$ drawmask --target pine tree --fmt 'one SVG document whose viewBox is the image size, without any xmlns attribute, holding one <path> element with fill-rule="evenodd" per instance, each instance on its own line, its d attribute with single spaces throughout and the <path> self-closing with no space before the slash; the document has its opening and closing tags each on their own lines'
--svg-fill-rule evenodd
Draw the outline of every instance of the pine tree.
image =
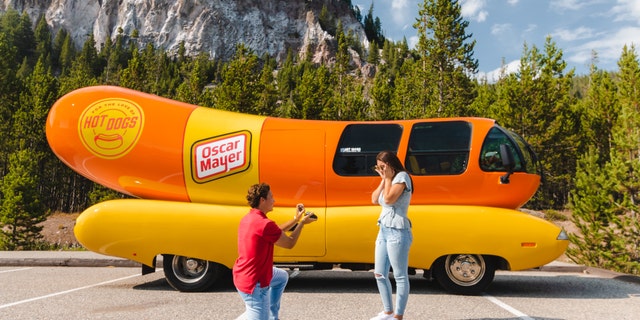
<svg viewBox="0 0 640 320">
<path fill-rule="evenodd" d="M 36 44 L 35 53 L 35 58 L 38 59 L 41 57 L 44 58 L 44 63 L 47 68 L 52 66 L 52 56 L 51 52 L 53 48 L 52 45 L 52 34 L 43 15 L 38 19 L 34 33 L 35 40 Z"/>
<path fill-rule="evenodd" d="M 332 119 L 335 115 L 331 99 L 332 95 L 330 77 L 330 73 L 327 67 L 324 66 L 314 67 L 310 66 L 304 69 L 301 81 L 297 88 L 297 98 L 299 102 L 300 110 L 299 119 Z"/>
<path fill-rule="evenodd" d="M 274 74 L 276 67 L 276 61 L 265 54 L 263 66 L 260 75 L 260 86 L 263 88 L 256 106 L 256 114 L 269 116 L 274 114 L 277 107 L 277 103 L 278 97 Z"/>
<path fill-rule="evenodd" d="M 367 57 L 367 62 L 370 64 L 375 65 L 379 64 L 380 60 L 379 48 L 378 47 L 377 42 L 371 42 L 370 45 L 369 49 L 369 53 Z"/>
<path fill-rule="evenodd" d="M 579 159 L 574 182 L 574 188 L 571 194 L 572 221 L 579 230 L 579 234 L 569 233 L 571 244 L 566 253 L 574 262 L 586 265 L 605 268 L 610 266 L 612 259 L 612 252 L 615 236 L 609 227 L 615 220 L 615 209 L 612 205 L 615 182 L 608 174 L 608 169 L 600 165 L 599 152 L 592 148 Z"/>
<path fill-rule="evenodd" d="M 0 120 L 0 177 L 5 174 L 7 166 L 9 154 L 13 152 L 16 148 L 15 143 L 10 134 L 13 127 L 13 115 L 19 106 L 19 94 L 21 90 L 21 82 L 17 75 L 17 71 L 14 62 L 16 54 L 16 49 L 7 39 L 5 32 L 0 32 Z"/>
<path fill-rule="evenodd" d="M 29 16 L 25 10 L 21 15 L 19 24 L 16 29 L 14 33 L 14 37 L 15 45 L 18 49 L 18 58 L 22 59 L 25 58 L 28 60 L 30 65 L 35 64 L 35 59 L 37 59 L 37 55 L 35 57 L 36 43 L 35 37 L 32 26 L 32 22 Z"/>
<path fill-rule="evenodd" d="M 69 33 L 64 33 L 64 39 L 62 40 L 62 44 L 60 48 L 59 59 L 58 64 L 62 70 L 62 74 L 69 72 L 71 68 L 76 57 L 76 50 L 70 35 Z"/>
<path fill-rule="evenodd" d="M 3 196 L 0 211 L 1 236 L 0 243 L 2 250 L 31 250 L 35 249 L 41 236 L 42 227 L 37 225 L 46 219 L 46 210 L 40 201 L 37 191 L 38 182 L 37 165 L 40 156 L 32 150 L 23 149 L 11 154 L 9 162 L 9 171 L 4 177 L 0 186 Z"/>
<path fill-rule="evenodd" d="M 59 96 L 61 96 L 76 89 L 89 86 L 93 86 L 98 84 L 97 78 L 93 77 L 92 74 L 91 67 L 82 59 L 77 59 L 72 61 L 70 66 L 59 78 L 59 85 L 60 83 L 59 92 Z"/>
<path fill-rule="evenodd" d="M 477 73 L 478 63 L 477 59 L 473 58 L 475 40 L 471 40 L 472 35 L 465 32 L 470 22 L 463 20 L 461 13 L 461 6 L 457 0 L 426 0 L 419 5 L 419 16 L 414 26 L 417 30 L 419 39 L 416 49 L 421 58 L 421 71 L 418 75 L 423 84 L 415 88 L 426 96 L 430 96 L 434 99 L 421 100 L 424 115 L 429 117 L 432 113 L 438 116 L 462 116 L 467 114 L 466 107 L 475 99 L 470 77 Z"/>
<path fill-rule="evenodd" d="M 50 70 L 45 68 L 45 58 L 41 57 L 36 64 L 33 73 L 26 79 L 24 88 L 20 95 L 20 107 L 14 115 L 14 123 L 13 138 L 26 143 L 25 147 L 39 153 L 44 153 L 50 151 L 45 136 L 45 124 L 49 109 L 54 103 L 58 97 L 58 91 L 57 82 Z"/>
<path fill-rule="evenodd" d="M 203 105 L 202 95 L 204 88 L 208 81 L 207 76 L 207 62 L 209 58 L 208 55 L 204 53 L 195 58 L 192 62 L 183 64 L 183 67 L 191 69 L 189 70 L 187 79 L 178 86 L 177 93 L 177 99 L 181 101 L 197 105 Z"/>
<path fill-rule="evenodd" d="M 375 43 L 376 46 L 383 46 L 385 39 L 381 27 L 381 22 L 378 17 L 374 18 L 373 14 L 374 6 L 373 1 L 370 6 L 369 10 L 367 14 L 364 18 L 363 25 L 364 31 L 367 38 L 371 44 Z"/>
<path fill-rule="evenodd" d="M 373 84 L 371 88 L 371 108 L 366 117 L 369 120 L 378 120 L 389 119 L 388 115 L 395 85 L 390 69 L 387 65 L 382 65 L 374 77 Z"/>
<path fill-rule="evenodd" d="M 236 52 L 233 59 L 225 66 L 222 75 L 222 82 L 214 89 L 215 99 L 215 107 L 220 109 L 245 113 L 255 113 L 255 108 L 259 100 L 262 89 L 260 86 L 258 57 L 242 44 L 236 46 Z"/>
<path fill-rule="evenodd" d="M 580 130 L 581 136 L 577 145 L 579 154 L 584 154 L 590 145 L 596 149 L 599 153 L 599 158 L 602 164 L 609 162 L 613 127 L 616 122 L 620 112 L 620 105 L 617 100 L 616 92 L 617 92 L 616 86 L 610 73 L 600 70 L 592 63 L 588 80 L 588 84 L 585 97 L 579 100 L 578 106 L 581 117 L 580 121 L 582 130 Z"/>
<path fill-rule="evenodd" d="M 469 105 L 468 110 L 468 116 L 474 116 L 494 118 L 493 114 L 496 107 L 496 102 L 498 99 L 498 94 L 496 90 L 496 86 L 492 84 L 488 83 L 487 79 L 483 79 L 475 81 L 474 85 L 477 89 L 475 90 L 477 95 L 473 102 Z"/>
<path fill-rule="evenodd" d="M 571 188 L 571 180 L 575 171 L 578 154 L 577 139 L 579 128 L 579 116 L 574 110 L 574 102 L 569 94 L 573 75 L 573 69 L 564 75 L 566 64 L 562 58 L 562 51 L 557 48 L 549 36 L 545 44 L 545 53 L 540 52 L 536 46 L 529 48 L 525 43 L 518 73 L 508 75 L 505 79 L 498 82 L 498 104 L 501 108 L 496 114 L 498 122 L 523 136 L 539 154 L 540 164 L 544 173 L 545 180 L 536 196 L 527 204 L 534 208 L 563 208 L 568 202 L 568 195 Z"/>
<path fill-rule="evenodd" d="M 34 63 L 33 58 L 35 50 L 35 39 L 30 19 L 27 13 L 23 12 L 21 16 L 15 9 L 10 9 L 0 16 L 0 28 L 7 38 L 7 41 L 14 47 L 16 51 L 13 64 L 21 64 L 25 57 L 32 65 Z"/>
<path fill-rule="evenodd" d="M 617 216 L 615 230 L 618 234 L 618 238 L 620 249 L 616 258 L 617 271 L 640 274 L 640 146 L 638 142 L 640 138 L 640 65 L 634 46 L 625 46 L 618 64 L 619 68 L 618 99 L 620 103 L 621 111 L 613 130 L 613 139 L 611 156 L 612 178 L 616 183 L 615 190 L 619 195 L 619 200 L 616 204 Z"/>
<path fill-rule="evenodd" d="M 325 4 L 322 8 L 320 13 L 318 17 L 318 21 L 322 29 L 324 30 L 331 35 L 336 35 L 336 24 L 333 17 Z"/>
<path fill-rule="evenodd" d="M 128 62 L 127 67 L 123 69 L 121 74 L 120 81 L 119 85 L 128 88 L 140 91 L 147 91 L 147 85 L 148 75 L 146 70 L 145 65 L 137 48 L 134 48 L 132 52 L 132 57 Z"/>
<path fill-rule="evenodd" d="M 345 100 L 341 99 L 347 95 L 349 89 L 352 85 L 352 80 L 349 74 L 352 68 L 350 65 L 351 57 L 349 50 L 348 40 L 343 31 L 343 26 L 341 21 L 339 21 L 336 32 L 337 43 L 338 47 L 336 53 L 336 61 L 333 69 L 331 78 L 333 82 L 332 90 L 335 94 L 336 99 L 330 104 L 332 110 L 327 110 L 326 105 L 323 114 L 326 119 L 348 119 L 351 112 L 350 110 L 351 106 Z"/>
<path fill-rule="evenodd" d="M 97 77 L 101 74 L 102 70 L 101 71 L 102 65 L 97 52 L 95 40 L 93 34 L 90 34 L 88 38 L 84 43 L 78 59 L 82 59 L 84 63 L 88 66 L 92 77 Z"/>
<path fill-rule="evenodd" d="M 63 68 L 62 62 L 63 62 L 62 56 L 66 40 L 68 36 L 68 32 L 65 29 L 61 28 L 56 34 L 52 44 L 51 61 L 53 67 L 56 72 L 61 71 Z"/>
<path fill-rule="evenodd" d="M 595 132 L 584 136 L 603 135 L 579 161 L 571 197 L 573 208 L 572 220 L 580 230 L 580 235 L 570 235 L 572 245 L 566 253 L 576 262 L 621 272 L 640 274 L 640 223 L 638 217 L 638 201 L 640 197 L 640 184 L 638 180 L 640 173 L 640 148 L 638 144 L 640 137 L 640 66 L 634 48 L 625 47 L 618 63 L 620 70 L 617 77 L 616 88 L 610 87 L 611 81 L 606 73 L 598 72 L 592 66 L 591 81 L 596 88 L 590 87 L 584 105 L 596 110 L 585 114 L 585 125 Z M 597 116 L 605 118 L 598 122 Z M 610 139 L 606 143 L 603 139 Z"/>
<path fill-rule="evenodd" d="M 426 110 L 425 106 L 429 105 L 431 97 L 429 92 L 417 89 L 423 87 L 424 83 L 424 79 L 419 76 L 421 69 L 420 62 L 415 62 L 411 60 L 407 60 L 402 65 L 395 79 L 395 84 L 391 102 L 391 106 L 386 115 L 385 119 L 410 119 L 427 117 L 436 117 L 434 110 Z"/>
</svg>

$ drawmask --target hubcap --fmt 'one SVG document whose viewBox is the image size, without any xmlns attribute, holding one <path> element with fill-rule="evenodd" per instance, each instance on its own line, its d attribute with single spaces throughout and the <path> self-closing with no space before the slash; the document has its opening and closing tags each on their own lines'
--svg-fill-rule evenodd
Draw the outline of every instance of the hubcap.
<svg viewBox="0 0 640 320">
<path fill-rule="evenodd" d="M 196 283 L 205 276 L 209 267 L 208 261 L 194 258 L 179 256 L 174 256 L 172 262 L 172 266 L 173 272 L 177 279 L 184 283 Z"/>
<path fill-rule="evenodd" d="M 449 278 L 456 284 L 462 286 L 472 286 L 478 283 L 483 278 L 486 268 L 485 261 L 481 255 L 472 255 L 465 254 L 461 255 L 448 255 L 445 262 L 445 269 Z"/>
</svg>

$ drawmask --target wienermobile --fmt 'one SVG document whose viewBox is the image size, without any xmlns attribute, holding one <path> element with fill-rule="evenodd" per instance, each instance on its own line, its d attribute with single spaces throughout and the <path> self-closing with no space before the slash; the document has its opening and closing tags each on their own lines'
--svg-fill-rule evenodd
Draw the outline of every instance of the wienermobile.
<svg viewBox="0 0 640 320">
<path fill-rule="evenodd" d="M 569 244 L 564 230 L 549 222 L 518 210 L 532 197 L 540 183 L 536 157 L 528 144 L 518 135 L 485 118 L 451 118 L 387 121 L 328 121 L 288 119 L 242 114 L 188 104 L 124 88 L 111 86 L 94 86 L 76 90 L 60 98 L 51 108 L 46 125 L 47 138 L 53 152 L 67 165 L 86 178 L 132 197 L 99 203 L 87 208 L 77 219 L 74 231 L 77 239 L 87 250 L 140 262 L 143 273 L 154 272 L 157 256 L 162 255 L 164 274 L 171 286 L 180 291 L 201 291 L 209 289 L 233 264 L 237 255 L 237 226 L 242 216 L 248 212 L 245 196 L 249 186 L 259 182 L 270 183 L 276 200 L 276 207 L 268 216 L 277 222 L 289 220 L 296 203 L 302 203 L 318 216 L 318 221 L 307 226 L 296 247 L 290 250 L 275 247 L 275 263 L 292 268 L 340 268 L 370 271 L 374 260 L 374 242 L 380 208 L 371 203 L 371 193 L 380 180 L 373 168 L 376 154 L 382 150 L 394 150 L 403 161 L 415 184 L 409 215 L 413 226 L 414 240 L 410 253 L 410 269 L 424 269 L 424 276 L 436 281 L 451 293 L 476 294 L 486 289 L 493 280 L 496 270 L 521 270 L 539 267 L 559 257 Z"/>
</svg>

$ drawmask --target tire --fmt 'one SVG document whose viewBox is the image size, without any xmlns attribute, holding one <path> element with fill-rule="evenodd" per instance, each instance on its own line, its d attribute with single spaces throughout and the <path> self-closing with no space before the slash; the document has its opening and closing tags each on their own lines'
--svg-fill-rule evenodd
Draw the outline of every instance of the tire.
<svg viewBox="0 0 640 320">
<path fill-rule="evenodd" d="M 476 295 L 482 293 L 490 284 L 493 280 L 495 275 L 495 265 L 491 257 L 473 254 L 456 254 L 439 258 L 434 265 L 434 277 L 443 288 L 447 291 L 455 294 L 468 295 Z"/>
<path fill-rule="evenodd" d="M 175 255 L 163 255 L 163 268 L 165 277 L 170 285 L 175 289 L 182 292 L 200 292 L 205 291 L 213 286 L 220 277 L 223 266 L 219 264 L 205 260 L 194 258 Z"/>
</svg>

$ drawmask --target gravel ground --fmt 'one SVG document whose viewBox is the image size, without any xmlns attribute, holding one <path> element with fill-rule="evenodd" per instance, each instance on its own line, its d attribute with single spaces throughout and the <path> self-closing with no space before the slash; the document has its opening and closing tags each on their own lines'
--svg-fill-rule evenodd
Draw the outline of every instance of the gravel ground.
<svg viewBox="0 0 640 320">
<path fill-rule="evenodd" d="M 79 216 L 79 213 L 72 214 L 68 213 L 53 213 L 48 217 L 46 221 L 42 223 L 43 229 L 41 232 L 44 241 L 51 244 L 55 244 L 61 247 L 76 247 L 80 246 L 74 235 L 73 230 L 76 218 Z"/>
</svg>

